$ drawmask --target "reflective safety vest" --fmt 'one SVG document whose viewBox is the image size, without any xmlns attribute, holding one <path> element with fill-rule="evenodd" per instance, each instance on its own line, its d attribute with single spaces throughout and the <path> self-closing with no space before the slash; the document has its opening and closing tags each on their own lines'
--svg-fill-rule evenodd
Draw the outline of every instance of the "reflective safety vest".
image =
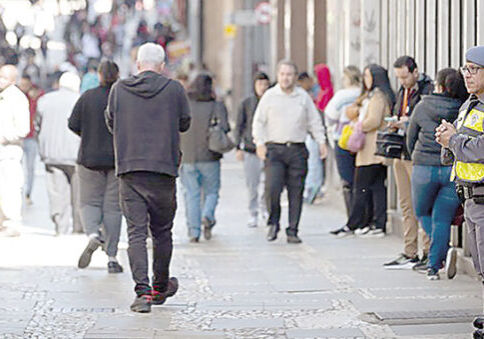
<svg viewBox="0 0 484 339">
<path fill-rule="evenodd" d="M 470 110 L 466 109 L 460 112 L 457 122 L 457 130 L 458 134 L 463 134 L 475 138 L 484 135 L 483 127 L 484 119 L 484 111 L 479 110 L 476 108 L 471 108 Z M 456 179 L 461 182 L 475 184 L 484 182 L 484 164 L 476 163 L 467 163 L 456 160 L 453 166 L 451 178 L 452 181 Z"/>
</svg>

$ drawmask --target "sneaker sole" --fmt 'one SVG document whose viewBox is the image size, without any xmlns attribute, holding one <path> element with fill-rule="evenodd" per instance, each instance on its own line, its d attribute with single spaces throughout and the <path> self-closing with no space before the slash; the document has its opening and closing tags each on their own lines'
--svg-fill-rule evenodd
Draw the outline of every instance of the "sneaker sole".
<svg viewBox="0 0 484 339">
<path fill-rule="evenodd" d="M 415 263 L 405 263 L 407 264 L 395 265 L 391 265 L 385 266 L 384 264 L 384 268 L 388 270 L 409 270 L 413 269 L 413 267 L 417 264 Z"/>
<path fill-rule="evenodd" d="M 453 279 L 455 276 L 457 272 L 456 264 L 457 260 L 457 252 L 455 248 L 452 248 L 448 250 L 445 267 L 446 275 L 448 279 Z"/>
<path fill-rule="evenodd" d="M 369 231 L 370 233 L 370 228 L 365 227 L 365 228 L 355 230 L 354 233 L 357 236 L 361 236 L 366 235 Z"/>
<path fill-rule="evenodd" d="M 132 306 L 130 307 L 131 311 L 139 313 L 150 313 L 151 311 L 151 307 L 150 305 L 146 305 L 140 306 L 136 305 L 138 306 Z"/>
</svg>

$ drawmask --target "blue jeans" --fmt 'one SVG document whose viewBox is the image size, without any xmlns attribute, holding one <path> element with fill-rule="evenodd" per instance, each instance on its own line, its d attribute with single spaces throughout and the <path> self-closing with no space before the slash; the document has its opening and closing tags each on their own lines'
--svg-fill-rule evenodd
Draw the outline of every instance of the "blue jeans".
<svg viewBox="0 0 484 339">
<path fill-rule="evenodd" d="M 26 138 L 23 142 L 24 157 L 23 159 L 24 163 L 25 175 L 25 183 L 24 192 L 27 197 L 31 196 L 34 181 L 35 173 L 35 162 L 38 152 L 38 146 L 37 142 L 35 138 Z"/>
<path fill-rule="evenodd" d="M 431 241 L 429 253 L 429 267 L 437 270 L 441 268 L 449 247 L 450 233 L 450 226 L 459 205 L 459 200 L 455 190 L 454 183 L 450 182 L 451 167 L 443 166 L 430 166 L 414 165 L 412 175 L 412 196 L 415 213 L 421 224 Z"/>
<path fill-rule="evenodd" d="M 305 186 L 306 198 L 308 202 L 312 202 L 321 189 L 323 183 L 324 177 L 323 162 L 321 158 L 319 149 L 319 145 L 311 136 L 307 136 L 306 141 L 306 147 L 309 153 L 308 164 L 308 173 L 306 177 Z"/>
<path fill-rule="evenodd" d="M 184 189 L 184 194 L 188 232 L 190 237 L 200 237 L 201 229 L 201 222 L 202 218 L 206 218 L 211 221 L 215 221 L 215 209 L 218 202 L 220 186 L 220 161 L 212 161 L 210 162 L 201 162 L 188 164 L 186 163 L 182 164 L 180 170 L 180 179 Z"/>
<path fill-rule="evenodd" d="M 356 155 L 348 151 L 341 149 L 336 142 L 335 149 L 335 158 L 337 166 L 338 172 L 340 176 L 344 183 L 352 187 L 353 183 L 354 176 L 355 170 L 355 161 Z"/>
</svg>

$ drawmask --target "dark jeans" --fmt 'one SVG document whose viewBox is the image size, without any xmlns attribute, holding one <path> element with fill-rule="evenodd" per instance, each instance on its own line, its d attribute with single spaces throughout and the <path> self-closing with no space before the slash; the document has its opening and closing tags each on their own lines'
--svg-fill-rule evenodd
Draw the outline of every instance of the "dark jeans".
<svg viewBox="0 0 484 339">
<path fill-rule="evenodd" d="M 387 173 L 387 168 L 379 164 L 374 165 L 356 167 L 354 182 L 354 189 L 351 212 L 347 224 L 348 227 L 353 230 L 364 226 L 368 223 L 367 216 L 368 204 L 373 203 L 373 219 L 372 223 L 376 228 L 386 230 L 387 213 L 386 215 L 387 206 L 385 181 Z"/>
<path fill-rule="evenodd" d="M 267 203 L 269 214 L 268 225 L 276 225 L 279 229 L 281 212 L 280 199 L 283 188 L 287 187 L 289 207 L 289 225 L 285 232 L 288 234 L 297 235 L 302 208 L 304 187 L 308 168 L 307 164 L 308 152 L 304 144 L 292 144 L 288 146 L 277 144 L 267 144 L 267 152 L 265 165 L 266 179 L 266 187 Z"/>
<path fill-rule="evenodd" d="M 350 216 L 353 196 L 353 184 L 355 168 L 355 161 L 356 155 L 348 151 L 344 150 L 338 146 L 337 142 L 335 142 L 335 158 L 338 172 L 341 178 L 343 186 L 343 193 L 346 211 L 348 217 Z"/>
<path fill-rule="evenodd" d="M 348 151 L 341 149 L 336 142 L 335 145 L 335 158 L 338 172 L 341 178 L 345 184 L 352 186 L 353 184 L 355 168 L 355 161 L 356 155 Z"/>
<path fill-rule="evenodd" d="M 455 190 L 454 182 L 450 182 L 451 167 L 439 166 L 428 166 L 414 165 L 412 175 L 412 192 L 413 204 L 416 216 L 419 220 L 423 228 L 431 240 L 429 254 L 429 267 L 439 270 L 446 257 L 449 246 L 451 224 L 459 205 L 459 200 Z"/>
<path fill-rule="evenodd" d="M 120 202 L 122 211 L 127 221 L 128 227 L 128 239 L 129 243 L 128 254 L 133 278 L 136 284 L 135 289 L 136 295 L 151 294 L 151 289 L 148 274 L 148 258 L 146 244 L 149 226 L 152 235 L 153 243 L 153 288 L 161 292 L 166 290 L 169 277 L 169 266 L 172 254 L 172 229 L 176 208 L 176 177 L 150 172 L 132 172 L 120 176 Z"/>
</svg>

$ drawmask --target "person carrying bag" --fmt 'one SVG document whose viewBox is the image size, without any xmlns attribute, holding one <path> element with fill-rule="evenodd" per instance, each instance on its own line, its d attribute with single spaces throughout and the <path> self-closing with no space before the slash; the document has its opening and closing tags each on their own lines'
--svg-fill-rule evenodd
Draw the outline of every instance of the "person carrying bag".
<svg viewBox="0 0 484 339">
<path fill-rule="evenodd" d="M 222 127 L 215 111 L 217 110 L 219 103 L 214 101 L 209 125 L 208 136 L 208 148 L 210 151 L 222 154 L 226 153 L 232 150 L 235 146 L 234 142 L 230 138 L 227 133 Z"/>
</svg>

